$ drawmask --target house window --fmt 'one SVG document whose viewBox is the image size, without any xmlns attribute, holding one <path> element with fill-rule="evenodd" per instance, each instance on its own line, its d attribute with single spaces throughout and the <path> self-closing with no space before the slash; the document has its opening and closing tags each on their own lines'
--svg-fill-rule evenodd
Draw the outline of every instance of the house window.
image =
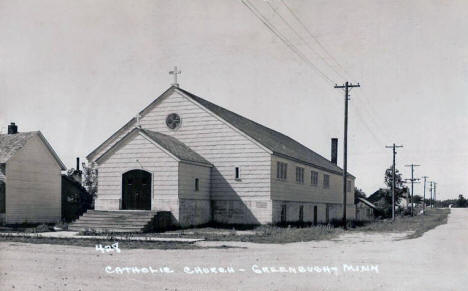
<svg viewBox="0 0 468 291">
<path fill-rule="evenodd" d="M 303 222 L 303 206 L 301 205 L 299 209 L 299 222 Z"/>
<path fill-rule="evenodd" d="M 195 178 L 195 191 L 199 191 L 199 179 L 197 178 Z"/>
<path fill-rule="evenodd" d="M 287 178 L 287 163 L 279 162 L 278 160 L 277 165 L 277 179 L 284 180 L 288 179 Z"/>
<path fill-rule="evenodd" d="M 349 180 L 347 180 L 347 185 L 346 186 L 347 192 L 351 192 L 351 181 Z"/>
<path fill-rule="evenodd" d="M 326 189 L 330 187 L 330 176 L 326 174 L 324 174 L 323 179 L 323 188 L 327 188 Z"/>
<path fill-rule="evenodd" d="M 287 219 L 287 214 L 286 209 L 287 211 L 286 205 L 282 205 L 281 210 L 281 218 L 280 218 L 282 223 L 285 223 Z"/>
<path fill-rule="evenodd" d="M 318 185 L 318 172 L 314 171 L 311 171 L 311 185 L 316 186 Z"/>
<path fill-rule="evenodd" d="M 240 180 L 240 169 L 239 167 L 235 167 L 235 178 L 236 180 Z"/>
<path fill-rule="evenodd" d="M 300 184 L 303 184 L 304 182 L 304 168 L 298 167 L 296 167 L 296 182 Z"/>
</svg>

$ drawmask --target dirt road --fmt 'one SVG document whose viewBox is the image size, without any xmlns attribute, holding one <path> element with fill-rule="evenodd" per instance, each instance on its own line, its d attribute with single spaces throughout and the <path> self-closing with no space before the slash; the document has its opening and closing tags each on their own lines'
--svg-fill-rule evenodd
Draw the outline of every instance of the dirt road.
<svg viewBox="0 0 468 291">
<path fill-rule="evenodd" d="M 68 246 L 28 244 L 9 242 L 0 242 L 0 290 L 202 290 L 468 290 L 468 209 L 452 209 L 448 223 L 426 233 L 420 238 L 409 240 L 397 240 L 401 235 L 383 235 L 347 234 L 334 241 L 329 241 L 273 245 L 237 243 L 226 243 L 239 248 L 187 250 L 130 250 L 122 249 L 120 253 L 101 253 L 92 248 Z"/>
</svg>

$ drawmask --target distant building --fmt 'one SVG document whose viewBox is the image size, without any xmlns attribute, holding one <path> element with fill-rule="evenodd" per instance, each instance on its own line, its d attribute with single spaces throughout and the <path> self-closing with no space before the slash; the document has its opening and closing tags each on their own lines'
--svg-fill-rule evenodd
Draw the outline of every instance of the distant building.
<svg viewBox="0 0 468 291">
<path fill-rule="evenodd" d="M 18 132 L 16 124 L 12 123 L 8 126 L 8 134 L 0 134 L 0 221 L 4 224 L 37 223 L 47 223 L 60 221 L 61 215 L 61 171 L 66 169 L 64 165 L 40 131 L 30 132 Z"/>
<path fill-rule="evenodd" d="M 91 207 L 92 202 L 92 198 L 90 195 L 82 185 L 82 173 L 80 170 L 79 158 L 77 158 L 77 167 L 70 175 L 62 174 L 62 219 L 68 222 L 72 221 L 76 219 L 81 215 L 89 208 Z"/>
<path fill-rule="evenodd" d="M 378 208 L 383 209 L 389 204 L 391 205 L 391 190 L 389 189 L 384 188 L 380 188 L 368 197 L 367 200 L 372 203 Z"/>
<path fill-rule="evenodd" d="M 212 221 L 220 223 L 239 224 L 257 224 L 301 221 L 305 222 L 324 223 L 332 219 L 342 217 L 342 169 L 336 165 L 336 159 L 332 162 L 289 137 L 192 94 L 173 85 L 159 97 L 88 155 L 88 161 L 98 165 L 98 188 L 95 209 L 105 211 L 139 210 L 152 211 L 170 211 L 176 223 L 182 226 L 197 225 Z M 348 182 L 347 216 L 351 219 L 355 219 L 354 190 L 355 176 L 349 175 Z"/>
<path fill-rule="evenodd" d="M 375 219 L 375 215 L 377 214 L 379 210 L 378 207 L 366 199 L 362 197 L 357 197 L 356 200 L 356 220 L 361 221 L 371 221 Z"/>
</svg>

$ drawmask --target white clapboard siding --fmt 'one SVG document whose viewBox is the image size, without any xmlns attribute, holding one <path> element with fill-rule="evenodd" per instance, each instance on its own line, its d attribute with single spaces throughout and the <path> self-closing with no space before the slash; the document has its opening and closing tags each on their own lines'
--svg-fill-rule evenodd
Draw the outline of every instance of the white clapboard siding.
<svg viewBox="0 0 468 291">
<path fill-rule="evenodd" d="M 157 203 L 154 202 L 159 199 L 177 199 L 178 191 L 178 161 L 164 152 L 141 135 L 135 133 L 124 143 L 118 146 L 119 147 L 98 165 L 98 190 L 97 199 L 121 199 L 122 191 L 122 174 L 128 171 L 136 169 L 141 169 L 150 172 L 152 175 L 153 191 L 152 196 L 152 208 L 157 210 Z"/>
<path fill-rule="evenodd" d="M 289 201 L 298 201 L 322 203 L 343 203 L 342 176 L 340 175 L 313 168 L 310 166 L 272 155 L 271 171 L 272 191 L 272 200 Z M 283 162 L 288 164 L 287 169 L 287 178 L 285 181 L 277 179 L 277 161 Z M 296 181 L 296 166 L 304 168 L 304 184 L 298 184 Z M 347 204 L 354 204 L 354 179 L 350 178 L 352 187 L 350 192 L 347 193 Z M 318 186 L 311 186 L 311 170 L 318 172 Z M 327 173 L 330 177 L 330 188 L 323 188 L 323 175 Z"/>
<path fill-rule="evenodd" d="M 270 173 L 271 165 L 270 154 L 243 135 L 217 118 L 212 114 L 204 110 L 199 106 L 177 92 L 166 97 L 149 112 L 141 118 L 141 124 L 143 128 L 167 134 L 175 137 L 213 164 L 211 183 L 211 199 L 228 200 L 232 199 L 236 200 L 255 197 L 259 199 L 270 200 Z M 178 113 L 182 120 L 181 126 L 177 130 L 172 130 L 167 127 L 165 122 L 166 118 L 171 113 Z M 240 167 L 242 177 L 241 181 L 236 181 L 234 175 L 234 167 Z M 95 156 L 97 157 L 121 138 L 116 138 L 114 142 L 110 143 Z M 126 134 L 132 128 L 128 128 L 127 132 L 123 132 L 120 137 Z M 110 172 L 104 172 L 105 178 Z M 98 173 L 101 177 L 102 170 Z"/>
<path fill-rule="evenodd" d="M 60 221 L 61 215 L 61 169 L 54 157 L 38 135 L 35 135 L 29 139 L 26 145 L 12 158 L 6 163 L 6 224 L 24 223 L 55 222 Z"/>
<path fill-rule="evenodd" d="M 207 167 L 189 164 L 182 162 L 179 165 L 179 198 L 182 199 L 210 200 L 210 176 L 211 168 Z M 195 179 L 199 178 L 199 189 L 197 192 L 195 189 Z"/>
</svg>

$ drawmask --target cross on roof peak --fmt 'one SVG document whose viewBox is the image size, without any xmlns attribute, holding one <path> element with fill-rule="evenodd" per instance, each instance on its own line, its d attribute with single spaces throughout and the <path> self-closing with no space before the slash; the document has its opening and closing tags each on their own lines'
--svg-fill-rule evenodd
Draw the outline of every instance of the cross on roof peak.
<svg viewBox="0 0 468 291">
<path fill-rule="evenodd" d="M 174 75 L 174 83 L 172 85 L 176 87 L 179 87 L 179 85 L 177 81 L 177 75 L 182 73 L 181 72 L 180 69 L 179 71 L 176 65 L 173 70 L 169 72 L 170 75 Z"/>
</svg>

